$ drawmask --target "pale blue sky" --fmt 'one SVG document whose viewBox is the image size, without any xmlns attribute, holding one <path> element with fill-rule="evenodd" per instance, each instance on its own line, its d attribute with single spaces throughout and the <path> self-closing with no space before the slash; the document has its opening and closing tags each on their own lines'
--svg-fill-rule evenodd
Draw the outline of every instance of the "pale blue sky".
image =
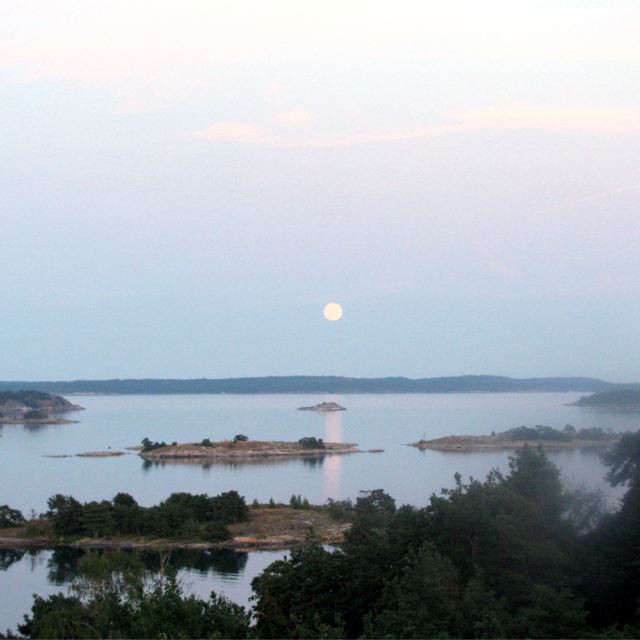
<svg viewBox="0 0 640 640">
<path fill-rule="evenodd" d="M 620 381 L 640 379 L 640 206 L 640 6 L 637 2 L 558 1 L 512 2 L 260 2 L 0 2 L 0 239 L 2 322 L 0 379 L 178 377 L 307 374 L 430 376 L 481 373 L 512 375 L 592 375 Z M 332 324 L 322 318 L 322 306 L 331 300 L 344 306 L 344 319 Z"/>
</svg>

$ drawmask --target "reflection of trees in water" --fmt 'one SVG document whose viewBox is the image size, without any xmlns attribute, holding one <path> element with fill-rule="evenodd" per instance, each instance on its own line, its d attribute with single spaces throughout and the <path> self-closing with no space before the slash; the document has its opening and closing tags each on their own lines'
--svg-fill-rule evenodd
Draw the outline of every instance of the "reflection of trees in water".
<svg viewBox="0 0 640 640">
<path fill-rule="evenodd" d="M 69 582 L 77 575 L 77 564 L 80 558 L 84 556 L 86 552 L 82 550 L 65 547 L 61 547 L 53 550 L 47 564 L 48 570 L 48 581 L 56 585 L 61 585 Z"/>
<path fill-rule="evenodd" d="M 227 549 L 205 550 L 179 550 L 172 550 L 169 559 L 169 565 L 177 570 L 192 570 L 204 574 L 211 572 L 226 575 L 237 575 L 243 572 L 248 560 L 248 552 L 237 552 Z M 117 550 L 93 550 L 89 551 L 64 547 L 54 549 L 47 563 L 49 582 L 58 585 L 69 583 L 78 576 L 78 563 L 80 559 L 89 555 L 120 554 L 132 555 L 141 561 L 147 570 L 153 572 L 159 572 L 161 564 L 161 557 L 159 552 L 147 551 Z M 22 550 L 0 550 L 0 569 L 4 569 L 23 558 L 26 552 Z"/>
<path fill-rule="evenodd" d="M 303 462 L 304 466 L 313 468 L 318 467 L 323 465 L 326 456 L 320 456 L 318 457 L 313 457 L 303 458 Z"/>
<path fill-rule="evenodd" d="M 206 550 L 206 551 L 183 549 L 172 550 L 168 563 L 177 570 L 187 569 L 205 573 L 214 572 L 224 574 L 239 574 L 245 569 L 249 553 L 243 552 L 236 552 L 226 549 Z M 142 553 L 142 559 L 147 569 L 157 572 L 160 568 L 160 554 L 146 551 Z"/>
<path fill-rule="evenodd" d="M 11 565 L 23 558 L 26 552 L 25 550 L 13 549 L 0 549 L 0 570 L 6 571 Z"/>
</svg>

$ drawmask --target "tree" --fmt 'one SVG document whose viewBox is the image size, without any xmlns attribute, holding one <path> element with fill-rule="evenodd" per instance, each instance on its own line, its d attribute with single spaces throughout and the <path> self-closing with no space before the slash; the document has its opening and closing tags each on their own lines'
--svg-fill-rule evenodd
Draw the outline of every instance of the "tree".
<svg viewBox="0 0 640 640">
<path fill-rule="evenodd" d="M 78 534 L 82 532 L 83 524 L 83 508 L 79 501 L 71 496 L 65 496 L 61 494 L 57 494 L 49 498 L 48 503 L 49 510 L 46 515 L 54 520 L 53 527 L 55 532 L 60 535 Z"/>
<path fill-rule="evenodd" d="M 21 511 L 11 508 L 6 504 L 4 505 L 0 505 L 0 529 L 8 528 L 18 526 L 25 523 L 25 519 Z"/>
<path fill-rule="evenodd" d="M 376 613 L 368 616 L 365 625 L 365 636 L 373 638 L 438 638 L 447 637 L 451 632 L 454 625 L 457 608 L 458 587 L 455 569 L 449 559 L 442 557 L 431 543 L 426 543 L 417 551 L 410 551 L 407 555 L 399 576 L 389 583 L 376 606 Z"/>
</svg>

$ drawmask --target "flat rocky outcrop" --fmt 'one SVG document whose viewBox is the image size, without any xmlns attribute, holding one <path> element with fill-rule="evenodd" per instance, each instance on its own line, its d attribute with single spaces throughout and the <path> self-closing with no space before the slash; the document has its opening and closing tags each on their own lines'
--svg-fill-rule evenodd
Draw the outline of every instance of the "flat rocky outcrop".
<svg viewBox="0 0 640 640">
<path fill-rule="evenodd" d="M 611 434 L 609 438 L 596 440 L 574 439 L 569 440 L 537 439 L 524 440 L 506 437 L 504 433 L 487 436 L 449 436 L 428 440 L 421 440 L 409 445 L 421 449 L 429 449 L 445 451 L 488 450 L 521 449 L 526 445 L 534 447 L 540 445 L 546 449 L 591 448 L 600 448 L 610 446 L 619 440 L 620 434 Z"/>
<path fill-rule="evenodd" d="M 324 448 L 306 448 L 296 442 L 274 441 L 248 441 L 242 442 L 222 441 L 211 443 L 207 445 L 191 443 L 164 446 L 139 453 L 143 458 L 153 461 L 191 460 L 216 461 L 244 461 L 248 462 L 272 458 L 319 457 L 326 455 L 345 454 L 359 452 L 355 443 L 338 443 L 324 442 Z"/>
</svg>

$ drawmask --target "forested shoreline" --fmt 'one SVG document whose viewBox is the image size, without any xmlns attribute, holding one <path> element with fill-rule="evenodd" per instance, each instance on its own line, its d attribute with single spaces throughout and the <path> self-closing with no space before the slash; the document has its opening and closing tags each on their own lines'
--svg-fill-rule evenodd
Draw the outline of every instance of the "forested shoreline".
<svg viewBox="0 0 640 640">
<path fill-rule="evenodd" d="M 423 378 L 392 377 L 366 378 L 335 376 L 300 376 L 294 375 L 211 379 L 207 378 L 191 379 L 125 379 L 57 381 L 0 381 L 0 388 L 11 391 L 37 389 L 54 393 L 71 394 L 211 394 L 223 393 L 236 394 L 303 393 L 448 393 L 493 392 L 596 392 L 622 388 L 640 388 L 640 383 L 618 384 L 594 378 L 576 377 L 513 378 L 493 375 L 469 375 Z"/>
</svg>

